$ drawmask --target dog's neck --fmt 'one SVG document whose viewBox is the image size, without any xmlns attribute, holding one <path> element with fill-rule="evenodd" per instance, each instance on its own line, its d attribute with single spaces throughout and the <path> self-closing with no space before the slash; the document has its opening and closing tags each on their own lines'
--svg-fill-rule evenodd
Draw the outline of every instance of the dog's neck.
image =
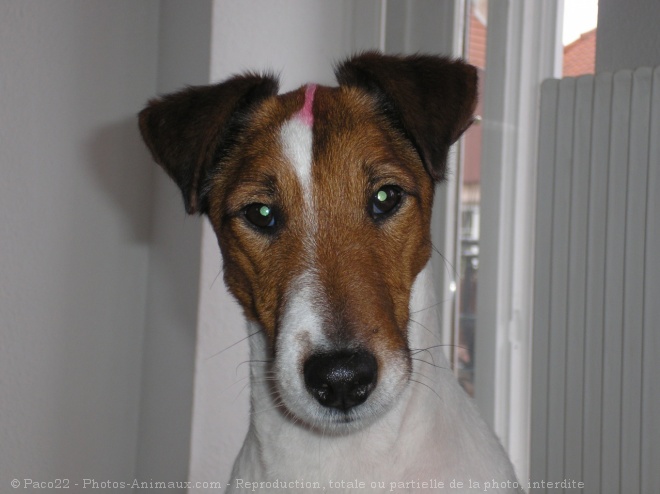
<svg viewBox="0 0 660 494">
<path fill-rule="evenodd" d="M 364 467 L 373 461 L 375 470 L 383 458 L 399 455 L 410 458 L 416 456 L 411 448 L 429 451 L 423 443 L 443 437 L 450 441 L 460 420 L 453 416 L 466 411 L 456 406 L 457 395 L 464 399 L 442 349 L 441 333 L 437 313 L 438 303 L 434 294 L 430 261 L 415 281 L 410 302 L 409 346 L 413 355 L 413 368 L 411 381 L 393 408 L 372 424 L 356 432 L 341 436 L 334 436 L 311 430 L 286 413 L 281 407 L 272 386 L 270 361 L 272 357 L 267 348 L 266 338 L 256 325 L 250 323 L 250 335 L 251 355 L 251 407 L 250 430 L 241 456 L 248 455 L 248 461 L 236 463 L 249 464 L 262 470 L 253 474 L 270 478 L 284 472 L 290 475 L 296 472 L 302 477 L 309 478 L 315 474 L 340 475 L 345 478 L 357 466 L 353 455 L 343 456 L 337 450 L 345 447 L 349 451 L 363 450 L 364 454 L 355 475 L 365 475 Z M 405 472 L 391 472 L 395 478 Z"/>
</svg>

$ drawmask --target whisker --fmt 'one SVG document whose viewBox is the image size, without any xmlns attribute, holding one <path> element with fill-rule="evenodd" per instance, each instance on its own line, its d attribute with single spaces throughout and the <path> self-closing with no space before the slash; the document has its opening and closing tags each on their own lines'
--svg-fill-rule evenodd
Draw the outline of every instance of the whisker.
<svg viewBox="0 0 660 494">
<path fill-rule="evenodd" d="M 210 285 L 209 289 L 210 288 L 212 288 L 220 276 L 223 272 L 223 267 L 221 267 L 219 271 Z"/>
<path fill-rule="evenodd" d="M 438 368 L 451 371 L 453 368 L 446 368 L 438 366 L 435 362 L 435 359 L 431 350 L 437 348 L 449 347 L 458 348 L 466 348 L 460 345 L 450 344 L 438 344 L 427 347 L 423 348 L 411 348 L 410 351 L 411 358 L 415 361 L 414 356 L 420 353 L 424 352 L 428 353 L 431 359 L 432 363 L 426 362 L 430 365 L 434 365 Z M 423 362 L 424 360 L 419 359 Z"/>
<path fill-rule="evenodd" d="M 434 332 L 433 331 L 423 324 L 417 321 L 412 318 L 409 318 L 409 321 L 416 323 L 424 329 L 436 339 L 439 341 L 442 341 L 440 335 Z"/>
<path fill-rule="evenodd" d="M 424 308 L 409 312 L 412 314 L 415 314 L 423 312 L 427 310 L 429 310 L 442 305 L 449 300 L 441 300 L 437 302 L 436 303 Z"/>
<path fill-rule="evenodd" d="M 444 347 L 452 347 L 466 349 L 468 348 L 462 345 L 450 344 L 439 344 L 437 345 L 433 345 L 428 347 L 416 349 L 411 349 L 411 355 L 414 355 L 420 352 L 424 351 L 428 351 L 432 349 Z"/>
<path fill-rule="evenodd" d="M 241 377 L 235 377 L 234 381 L 226 387 L 222 392 L 227 391 L 238 384 L 242 383 L 250 378 L 250 377 L 251 376 L 248 375 Z"/>
<path fill-rule="evenodd" d="M 432 376 L 427 375 L 424 373 L 420 371 L 413 371 L 412 370 L 411 375 L 420 376 L 418 377 L 427 379 L 433 383 L 435 383 L 434 377 Z"/>
<path fill-rule="evenodd" d="M 441 398 L 439 394 L 430 386 L 422 382 L 411 378 L 410 381 L 414 382 L 426 387 L 427 388 L 433 392 L 441 401 Z"/>
<path fill-rule="evenodd" d="M 411 358 L 414 358 L 414 354 L 415 355 L 424 351 L 428 353 L 433 363 L 432 365 L 436 365 L 434 357 L 432 353 L 429 349 L 421 349 L 417 350 L 411 350 Z"/>
<path fill-rule="evenodd" d="M 234 402 L 236 402 L 244 391 L 249 387 L 250 383 L 249 380 L 241 389 L 237 394 L 234 399 Z"/>
<path fill-rule="evenodd" d="M 432 250 L 438 254 L 444 262 L 445 269 L 446 269 L 448 274 L 456 279 L 460 279 L 460 275 L 457 269 L 453 265 L 441 252 L 431 241 L 431 246 Z"/>
<path fill-rule="evenodd" d="M 266 363 L 271 363 L 275 360 L 273 359 L 263 360 L 251 359 L 250 360 L 246 360 L 240 363 L 236 366 L 235 373 L 237 374 L 239 367 L 245 364 L 252 363 L 263 363 L 268 364 Z"/>
<path fill-rule="evenodd" d="M 262 332 L 263 330 L 261 329 L 252 333 L 232 344 L 220 351 L 206 358 L 208 359 L 205 360 L 209 360 L 218 356 L 226 351 L 231 348 L 232 348 L 237 345 L 255 335 Z"/>
<path fill-rule="evenodd" d="M 429 362 L 421 358 L 414 358 L 413 356 L 412 360 L 418 361 L 426 364 L 438 369 L 451 371 L 451 369 L 449 368 L 436 365 L 435 363 Z"/>
</svg>

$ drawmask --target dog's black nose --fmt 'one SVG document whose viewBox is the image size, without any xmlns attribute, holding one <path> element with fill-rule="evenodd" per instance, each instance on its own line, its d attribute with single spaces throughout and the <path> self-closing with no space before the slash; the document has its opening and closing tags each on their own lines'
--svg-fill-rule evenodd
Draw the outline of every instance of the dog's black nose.
<svg viewBox="0 0 660 494">
<path fill-rule="evenodd" d="M 311 395 L 323 406 L 345 411 L 364 402 L 375 387 L 377 380 L 377 361 L 371 353 L 364 351 L 342 351 L 338 352 L 315 354 L 306 361 L 303 369 L 306 386 Z"/>
</svg>

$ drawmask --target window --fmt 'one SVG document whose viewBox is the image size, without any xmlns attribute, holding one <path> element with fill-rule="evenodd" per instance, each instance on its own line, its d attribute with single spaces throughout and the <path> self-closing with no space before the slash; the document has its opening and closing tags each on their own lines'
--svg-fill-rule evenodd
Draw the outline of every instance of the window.
<svg viewBox="0 0 660 494">
<path fill-rule="evenodd" d="M 462 279 L 458 287 L 458 313 L 455 317 L 455 343 L 461 346 L 454 359 L 461 382 L 468 391 L 473 393 L 484 417 L 492 426 L 510 455 L 520 478 L 526 478 L 529 466 L 529 389 L 531 326 L 531 286 L 533 243 L 533 222 L 539 85 L 544 79 L 560 75 L 561 65 L 560 20 L 561 0 L 542 2 L 469 0 L 466 6 L 466 57 L 479 68 L 481 77 L 481 101 L 477 112 L 483 118 L 466 134 L 457 200 L 458 242 L 456 265 L 460 267 Z"/>
</svg>

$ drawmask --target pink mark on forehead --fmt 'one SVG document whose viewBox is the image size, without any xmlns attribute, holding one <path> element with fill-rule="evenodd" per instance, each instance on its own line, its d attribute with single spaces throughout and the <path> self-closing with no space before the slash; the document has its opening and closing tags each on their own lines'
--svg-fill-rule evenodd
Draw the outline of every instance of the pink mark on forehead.
<svg viewBox="0 0 660 494">
<path fill-rule="evenodd" d="M 312 127 L 314 122 L 313 109 L 313 104 L 315 92 L 317 88 L 317 84 L 310 84 L 306 86 L 305 93 L 305 97 L 303 106 L 297 114 L 298 118 L 300 118 L 305 125 Z"/>
</svg>

